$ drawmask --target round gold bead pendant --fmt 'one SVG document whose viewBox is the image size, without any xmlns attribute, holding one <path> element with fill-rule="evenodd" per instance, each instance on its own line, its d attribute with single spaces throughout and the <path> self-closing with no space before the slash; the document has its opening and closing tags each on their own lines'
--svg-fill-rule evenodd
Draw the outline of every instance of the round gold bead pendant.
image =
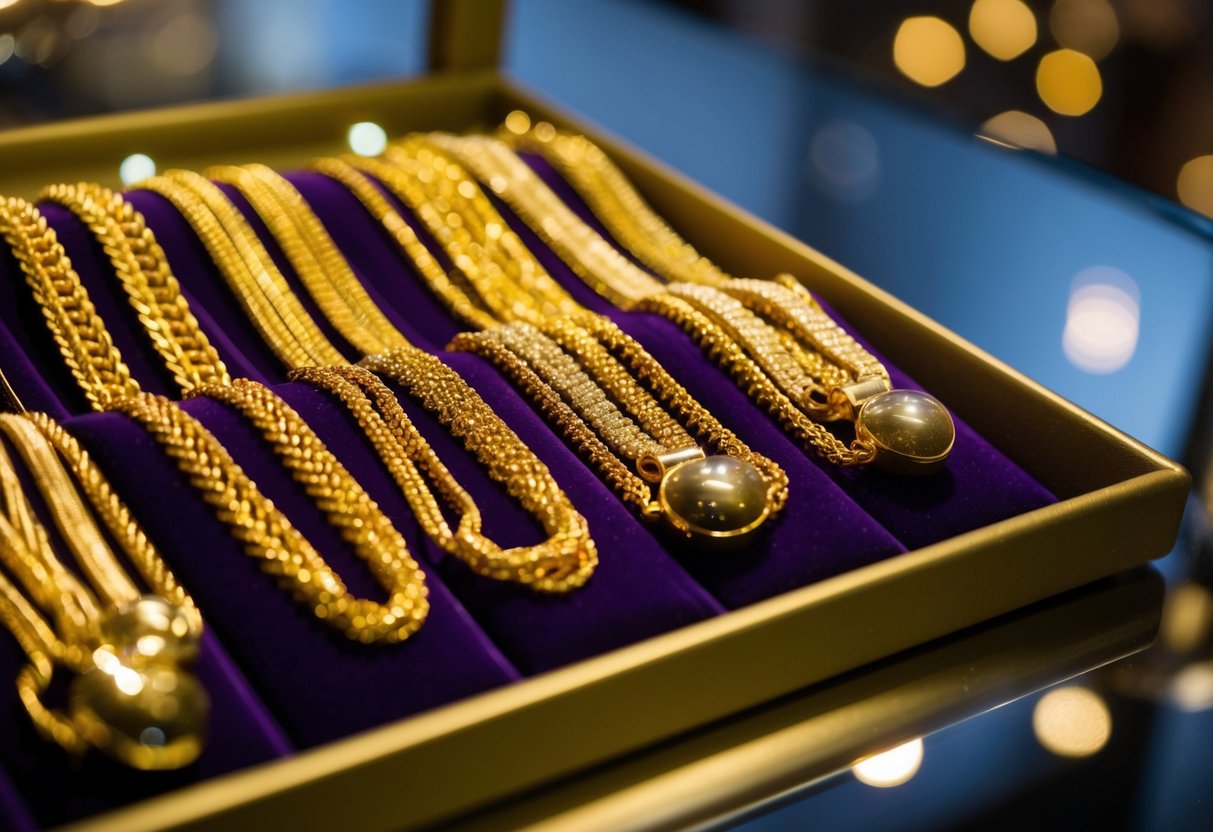
<svg viewBox="0 0 1213 832">
<path fill-rule="evenodd" d="M 855 425 L 857 437 L 876 446 L 876 455 L 872 464 L 890 473 L 920 475 L 933 473 L 941 467 L 952 450 L 955 438 L 955 426 L 949 413 L 942 403 L 928 394 L 912 390 L 899 389 L 876 395 L 864 403 L 858 414 Z"/>
<path fill-rule="evenodd" d="M 668 470 L 660 483 L 658 499 L 666 519 L 674 529 L 694 540 L 716 544 L 739 545 L 763 524 L 771 512 L 766 481 L 754 464 L 728 456 L 712 456 L 680 464 Z"/>
</svg>

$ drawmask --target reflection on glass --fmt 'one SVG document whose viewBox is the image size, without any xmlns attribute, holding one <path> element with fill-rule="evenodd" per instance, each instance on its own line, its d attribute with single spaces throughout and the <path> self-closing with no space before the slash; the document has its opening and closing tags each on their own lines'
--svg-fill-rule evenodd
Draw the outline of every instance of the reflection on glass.
<svg viewBox="0 0 1213 832">
<path fill-rule="evenodd" d="M 119 176 L 122 183 L 127 186 L 132 185 L 155 175 L 157 169 L 154 160 L 145 154 L 136 153 L 124 158 L 119 167 Z"/>
<path fill-rule="evenodd" d="M 963 40 L 955 28 L 940 18 L 931 16 L 909 18 L 903 21 L 896 34 L 893 49 L 894 62 L 899 70 L 909 78 L 922 86 L 935 87 L 947 82 L 957 75 L 965 67 L 965 50 Z"/>
<path fill-rule="evenodd" d="M 1096 60 L 1103 59 L 1118 43 L 1120 29 L 1115 10 L 1107 0 L 1056 0 L 1049 15 L 1049 27 L 1056 40 L 1062 45 L 1085 54 Z"/>
<path fill-rule="evenodd" d="M 1171 701 L 1182 710 L 1189 712 L 1196 712 L 1213 708 L 1213 664 L 1207 661 L 1188 665 L 1176 674 L 1171 683 L 1170 694 Z"/>
<path fill-rule="evenodd" d="M 862 760 L 852 765 L 852 772 L 859 781 L 873 787 L 888 788 L 901 785 L 909 781 L 918 771 L 922 763 L 924 751 L 923 740 L 918 738 L 904 744 Z"/>
<path fill-rule="evenodd" d="M 878 144 L 870 131 L 859 124 L 845 119 L 836 119 L 824 125 L 814 133 L 810 141 L 809 158 L 811 180 L 822 192 L 843 202 L 859 202 L 872 195 L 879 186 L 880 156 Z"/>
<path fill-rule="evenodd" d="M 151 38 L 150 51 L 152 58 L 158 68 L 170 74 L 184 76 L 199 72 L 212 63 L 218 48 L 218 34 L 209 19 L 198 13 L 186 12 L 169 19 Z"/>
<path fill-rule="evenodd" d="M 355 154 L 363 156 L 377 156 L 385 151 L 388 139 L 385 129 L 373 122 L 359 122 L 350 127 L 347 136 L 348 145 Z"/>
<path fill-rule="evenodd" d="M 1213 217 L 1213 155 L 1205 155 L 1190 160 L 1181 168 L 1177 182 L 1177 190 L 1180 201 L 1185 205 L 1209 217 Z"/>
<path fill-rule="evenodd" d="M 1161 639 L 1172 652 L 1182 655 L 1190 653 L 1202 645 L 1213 628 L 1213 597 L 1206 588 L 1197 583 L 1186 581 L 1173 589 L 1169 595 L 1160 628 Z"/>
<path fill-rule="evenodd" d="M 1034 14 L 1022 0 L 975 0 L 971 9 L 969 19 L 969 31 L 975 43 L 997 60 L 1008 61 L 1027 51 L 1037 40 L 1037 26 Z"/>
<path fill-rule="evenodd" d="M 1140 294 L 1135 282 L 1123 271 L 1100 265 L 1082 271 L 1074 279 L 1062 341 L 1065 355 L 1078 368 L 1094 374 L 1106 374 L 1118 371 L 1130 361 L 1137 347 L 1140 323 Z"/>
<path fill-rule="evenodd" d="M 1041 59 L 1036 76 L 1037 91 L 1042 101 L 1052 110 L 1062 115 L 1080 116 L 1090 111 L 1099 101 L 1103 92 L 1101 76 L 1095 62 L 1085 54 L 1071 49 L 1061 49 L 1047 54 Z"/>
<path fill-rule="evenodd" d="M 1105 746 L 1111 734 L 1111 715 L 1102 697 L 1090 689 L 1074 686 L 1066 686 L 1049 691 L 1035 705 L 1032 720 L 1034 733 L 1043 747 L 1060 757 L 1085 757 L 1095 754 Z"/>
<path fill-rule="evenodd" d="M 1056 154 L 1057 149 L 1055 140 L 1047 125 L 1040 119 L 1030 114 L 1017 110 L 1011 110 L 999 114 L 989 119 L 982 125 L 979 135 L 986 138 L 991 138 L 1012 147 L 1030 149 L 1051 155 Z"/>
</svg>

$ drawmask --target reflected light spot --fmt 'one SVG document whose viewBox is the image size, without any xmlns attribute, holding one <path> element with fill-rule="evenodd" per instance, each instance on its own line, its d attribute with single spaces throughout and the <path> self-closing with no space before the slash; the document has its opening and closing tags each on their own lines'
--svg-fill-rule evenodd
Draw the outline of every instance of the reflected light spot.
<svg viewBox="0 0 1213 832">
<path fill-rule="evenodd" d="M 861 760 L 852 766 L 852 771 L 857 779 L 867 785 L 882 788 L 888 788 L 901 785 L 909 781 L 918 771 L 922 763 L 924 752 L 923 740 L 919 738 L 889 750 Z"/>
<path fill-rule="evenodd" d="M 504 123 L 505 128 L 510 132 L 517 135 L 523 135 L 531 128 L 531 121 L 529 115 L 523 111 L 519 110 L 514 110 L 506 116 Z"/>
<path fill-rule="evenodd" d="M 1181 168 L 1177 182 L 1177 193 L 1182 204 L 1207 216 L 1213 217 L 1213 155 L 1206 155 L 1192 159 Z"/>
<path fill-rule="evenodd" d="M 123 0 L 88 0 L 92 5 L 100 7 L 105 7 L 118 5 Z"/>
<path fill-rule="evenodd" d="M 1096 693 L 1083 687 L 1069 686 L 1048 691 L 1035 705 L 1032 720 L 1034 733 L 1043 747 L 1058 756 L 1071 757 L 1085 757 L 1095 754 L 1105 746 L 1111 736 L 1111 715 L 1103 699 Z"/>
<path fill-rule="evenodd" d="M 124 158 L 119 167 L 119 176 L 122 183 L 128 187 L 155 175 L 157 169 L 154 160 L 145 154 L 137 153 Z"/>
<path fill-rule="evenodd" d="M 1102 59 L 1115 47 L 1119 39 L 1120 29 L 1115 10 L 1107 0 L 1056 0 L 1049 15 L 1049 28 L 1060 45 L 1083 53 L 1096 60 Z M 1150 0 L 1155 4 L 1159 0 Z"/>
<path fill-rule="evenodd" d="M 372 122 L 359 122 L 349 128 L 347 139 L 350 148 L 356 155 L 373 157 L 380 155 L 387 148 L 388 140 L 386 132 L 379 124 Z"/>
<path fill-rule="evenodd" d="M 916 83 L 928 87 L 936 87 L 955 77 L 965 67 L 965 52 L 963 40 L 955 28 L 938 17 L 925 16 L 909 18 L 903 21 L 896 34 L 893 49 L 894 62 L 901 72 Z"/>
<path fill-rule="evenodd" d="M 13 55 L 15 51 L 16 41 L 12 34 L 6 33 L 0 36 L 0 65 L 6 63 Z"/>
<path fill-rule="evenodd" d="M 1022 0 L 975 0 L 971 9 L 969 19 L 969 31 L 974 41 L 985 51 L 998 60 L 1007 61 L 1019 56 L 1030 48 L 1037 40 L 1037 27 L 1035 15 Z"/>
<path fill-rule="evenodd" d="M 1173 703 L 1182 710 L 1189 712 L 1203 711 L 1213 707 L 1213 664 L 1207 661 L 1188 665 L 1178 672 L 1171 682 L 1170 697 Z"/>
<path fill-rule="evenodd" d="M 139 694 L 144 688 L 144 679 L 142 675 L 131 668 L 124 666 L 118 666 L 112 674 L 117 688 L 123 693 L 129 696 L 134 696 Z"/>
<path fill-rule="evenodd" d="M 183 76 L 192 75 L 204 69 L 214 60 L 218 47 L 218 35 L 208 19 L 198 13 L 183 13 L 172 18 L 156 32 L 151 42 L 151 55 L 157 66 L 167 73 Z"/>
<path fill-rule="evenodd" d="M 872 195 L 879 185 L 880 163 L 879 146 L 871 132 L 857 123 L 847 120 L 834 120 L 823 126 L 812 137 L 809 150 L 810 176 L 819 190 L 841 201 L 858 202 Z"/>
<path fill-rule="evenodd" d="M 19 0 L 0 0 L 0 10 L 8 8 L 16 4 Z"/>
<path fill-rule="evenodd" d="M 1062 341 L 1065 355 L 1078 368 L 1094 374 L 1107 374 L 1115 372 L 1125 366 L 1134 354 L 1139 335 L 1140 317 L 1140 294 L 1136 284 L 1127 274 L 1111 267 L 1092 267 L 1081 272 L 1074 279 Z"/>
<path fill-rule="evenodd" d="M 1053 111 L 1063 115 L 1080 116 L 1094 108 L 1102 96 L 1102 80 L 1095 62 L 1085 54 L 1069 49 L 1060 49 L 1045 55 L 1041 60 L 1036 72 L 1036 87 L 1041 100 Z"/>
<path fill-rule="evenodd" d="M 1047 125 L 1040 119 L 1030 114 L 1015 109 L 993 116 L 982 125 L 978 135 L 991 138 L 1013 147 L 1030 149 L 1052 155 L 1056 154 L 1057 149 L 1055 140 Z"/>
<path fill-rule="evenodd" d="M 1186 582 L 1174 588 L 1167 599 L 1160 628 L 1160 634 L 1164 642 L 1173 652 L 1181 654 L 1189 653 L 1197 649 L 1204 643 L 1213 623 L 1213 597 L 1201 584 Z"/>
</svg>

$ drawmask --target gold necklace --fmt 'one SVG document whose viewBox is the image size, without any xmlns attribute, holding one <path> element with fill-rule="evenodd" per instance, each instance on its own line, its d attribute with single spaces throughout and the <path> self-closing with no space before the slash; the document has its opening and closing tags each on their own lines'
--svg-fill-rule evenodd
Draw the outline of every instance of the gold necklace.
<svg viewBox="0 0 1213 832">
<path fill-rule="evenodd" d="M 93 409 L 104 410 L 114 398 L 138 394 L 140 388 L 125 364 L 52 229 L 34 206 L 20 199 L 10 198 L 0 201 L 0 233 L 12 250 L 66 364 Z"/>
<path fill-rule="evenodd" d="M 204 396 L 225 402 L 248 419 L 342 537 L 367 564 L 372 576 L 390 595 L 384 603 L 352 596 L 337 573 L 234 461 L 222 444 L 199 422 L 164 397 L 147 394 L 118 401 L 113 408 L 139 422 L 174 461 L 248 553 L 321 620 L 362 643 L 395 643 L 407 638 L 421 627 L 429 610 L 424 576 L 395 527 L 298 414 L 264 386 L 242 378 L 229 385 L 212 385 L 191 390 L 190 396 Z"/>
<path fill-rule="evenodd" d="M 885 367 L 836 324 L 790 277 L 777 289 L 757 287 L 762 281 L 728 279 L 719 269 L 683 265 L 694 250 L 683 241 L 672 259 L 667 252 L 661 261 L 666 272 L 698 283 L 671 287 L 749 353 L 772 385 L 781 389 L 785 399 L 813 418 L 854 420 L 857 437 L 850 464 L 869 461 L 896 473 L 927 474 L 940 468 L 950 453 L 955 434 L 950 414 L 936 399 L 918 391 L 892 390 Z M 577 274 L 621 306 L 661 311 L 665 305 L 648 303 L 662 288 L 659 282 L 625 258 L 556 196 L 529 166 L 501 142 L 487 137 L 434 134 L 429 137 L 473 169 Z M 645 235 L 645 229 L 664 225 L 633 191 L 625 201 L 595 199 L 596 190 L 581 195 L 604 212 L 608 227 L 627 239 Z M 804 360 L 813 353 L 832 363 L 836 372 L 826 387 L 811 378 L 812 365 Z M 744 315 L 731 300 L 772 317 L 769 322 L 755 316 L 744 329 L 751 337 L 737 341 L 737 319 Z M 667 227 L 657 235 L 667 243 L 647 249 L 650 259 L 669 251 L 673 233 Z M 649 217 L 634 224 L 631 214 L 615 210 L 621 203 Z M 607 180 L 615 184 L 627 181 L 617 172 Z M 790 417 L 771 410 L 783 422 Z M 589 160 L 606 159 L 601 152 Z M 770 397 L 760 401 L 772 408 Z"/>
<path fill-rule="evenodd" d="M 261 336 L 286 366 L 291 367 L 345 363 L 345 357 L 319 330 L 284 278 L 274 265 L 271 257 L 237 209 L 212 182 L 193 172 L 175 170 L 139 183 L 141 188 L 154 192 L 169 200 L 191 226 Z"/>
<path fill-rule="evenodd" d="M 743 544 L 786 503 L 787 475 L 774 462 L 754 452 L 727 430 L 630 338 L 603 317 L 584 315 L 550 320 L 543 331 L 522 322 L 457 336 L 451 347 L 480 354 L 504 372 L 562 432 L 623 498 L 637 506 L 645 520 L 664 519 L 680 536 L 700 542 L 728 546 Z"/>
<path fill-rule="evenodd" d="M 572 506 L 541 462 L 456 374 L 436 358 L 411 345 L 370 300 L 318 218 L 286 180 L 264 167 L 224 168 L 217 171 L 221 178 L 237 183 L 311 286 L 329 285 L 349 311 L 344 314 L 343 333 L 368 321 L 374 323 L 361 345 L 378 349 L 370 365 L 395 372 L 397 380 L 408 380 L 409 391 L 453 427 L 453 421 L 466 419 L 468 408 L 479 413 L 478 427 L 464 436 L 465 446 L 475 451 L 492 476 L 537 517 L 552 537 L 539 545 L 504 549 L 478 532 L 479 511 L 407 418 L 389 389 L 368 374 L 348 367 L 296 368 L 291 377 L 328 389 L 348 408 L 393 476 L 427 532 L 434 540 L 484 576 L 521 583 L 540 591 L 564 592 L 582 585 L 592 572 L 598 558 L 583 518 Z M 437 510 L 437 499 L 429 487 L 432 481 L 444 498 L 462 505 L 465 534 L 453 534 Z M 416 453 L 432 476 L 425 478 L 402 454 Z M 358 337 L 346 333 L 347 340 L 358 344 Z M 365 393 L 375 396 L 374 406 Z"/>
<path fill-rule="evenodd" d="M 91 746 L 137 769 L 170 769 L 190 764 L 201 751 L 208 707 L 205 691 L 184 666 L 196 656 L 202 624 L 195 607 L 85 452 L 61 427 L 42 414 L 0 415 L 0 431 L 17 448 L 58 529 L 97 593 L 66 569 L 55 554 L 46 531 L 36 519 L 10 458 L 0 444 L 0 492 L 4 499 L 0 517 L 0 560 L 25 591 L 0 574 L 0 620 L 12 632 L 30 659 L 16 680 L 20 699 L 40 733 L 72 753 L 81 753 Z M 47 707 L 41 700 L 51 683 L 56 664 L 74 671 L 67 714 Z M 143 596 L 114 555 L 93 517 L 97 516 L 157 596 Z M 57 627 L 47 622 L 38 608 L 51 612 Z"/>
<path fill-rule="evenodd" d="M 38 199 L 56 202 L 71 210 L 90 230 L 109 259 L 115 275 L 128 297 L 149 340 L 180 388 L 184 390 L 206 383 L 230 381 L 225 365 L 201 329 L 169 266 L 167 258 L 141 214 L 119 194 L 96 184 L 81 183 L 74 185 L 56 185 L 44 189 Z"/>
<path fill-rule="evenodd" d="M 412 348 L 402 348 L 363 359 L 363 367 L 304 368 L 292 372 L 290 377 L 331 392 L 350 410 L 411 506 L 424 531 L 441 546 L 468 564 L 476 573 L 493 579 L 513 581 L 546 592 L 566 592 L 583 585 L 596 568 L 597 556 L 585 519 L 577 512 L 544 465 L 457 374 L 433 356 Z M 473 452 L 493 480 L 504 485 L 512 497 L 537 519 L 549 536 L 542 544 L 504 549 L 481 532 L 479 507 L 459 484 L 405 414 L 394 394 L 371 371 L 400 382 Z M 451 532 L 429 483 L 460 518 L 457 530 Z"/>
</svg>

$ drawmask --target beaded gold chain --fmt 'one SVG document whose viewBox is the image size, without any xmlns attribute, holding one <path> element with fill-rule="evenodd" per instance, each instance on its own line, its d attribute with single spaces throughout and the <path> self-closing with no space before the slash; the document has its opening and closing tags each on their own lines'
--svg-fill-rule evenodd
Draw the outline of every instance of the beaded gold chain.
<svg viewBox="0 0 1213 832">
<path fill-rule="evenodd" d="M 646 520 L 663 519 L 679 534 L 705 543 L 741 543 L 784 506 L 787 494 L 787 475 L 774 462 L 754 452 L 725 428 L 631 339 L 603 317 L 586 315 L 549 320 L 544 331 L 522 322 L 458 336 L 451 346 L 483 356 L 503 371 L 561 431 L 623 499 L 635 505 Z"/>
<path fill-rule="evenodd" d="M 0 415 L 0 432 L 17 448 L 59 532 L 96 592 L 70 572 L 55 554 L 48 533 L 36 518 L 9 455 L 0 444 L 0 560 L 17 582 L 0 575 L 0 620 L 14 635 L 30 660 L 16 679 L 20 699 L 40 733 L 74 754 L 94 747 L 137 769 L 177 768 L 191 763 L 201 751 L 208 707 L 206 693 L 184 665 L 195 657 L 202 624 L 192 601 L 172 576 L 144 534 L 76 441 L 48 417 L 38 414 Z M 67 714 L 46 706 L 42 701 L 58 664 L 74 672 Z M 96 521 L 98 516 L 156 596 L 144 596 L 118 561 Z M 38 608 L 54 617 L 53 628 Z"/>
</svg>

